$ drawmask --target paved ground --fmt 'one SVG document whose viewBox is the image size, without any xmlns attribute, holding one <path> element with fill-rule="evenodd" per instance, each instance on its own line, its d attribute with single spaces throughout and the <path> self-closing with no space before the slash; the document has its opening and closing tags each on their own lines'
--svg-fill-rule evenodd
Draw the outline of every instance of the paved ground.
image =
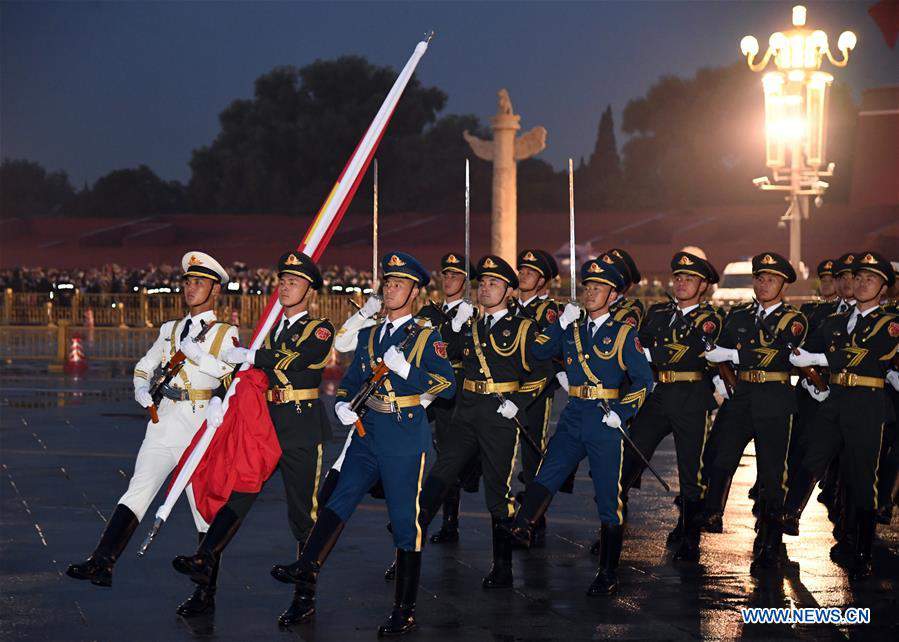
<svg viewBox="0 0 899 642">
<path fill-rule="evenodd" d="M 215 616 L 191 623 L 174 615 L 175 606 L 191 591 L 190 583 L 171 569 L 170 558 L 195 549 L 195 534 L 185 505 L 178 507 L 148 556 L 139 560 L 135 552 L 149 525 L 144 522 L 118 565 L 113 589 L 100 589 L 64 576 L 66 565 L 89 554 L 126 484 L 145 424 L 130 396 L 130 378 L 94 373 L 78 381 L 6 365 L 0 372 L 0 594 L 0 635 L 1 639 L 182 640 L 197 637 L 230 640 L 298 638 L 320 640 L 370 639 L 391 604 L 392 588 L 381 576 L 392 555 L 383 503 L 367 499 L 351 520 L 320 578 L 319 611 L 315 623 L 280 632 L 275 619 L 288 602 L 291 591 L 268 576 L 272 562 L 292 560 L 295 551 L 285 521 L 286 507 L 280 480 L 272 480 L 225 555 Z M 479 495 L 464 496 L 461 539 L 458 545 L 426 548 L 418 611 L 421 630 L 412 639 L 532 640 L 734 638 L 899 639 L 899 527 L 881 528 L 875 551 L 875 578 L 853 587 L 843 571 L 829 561 L 830 529 L 822 506 L 813 501 L 802 521 L 802 538 L 787 538 L 791 556 L 802 564 L 797 575 L 756 580 L 747 573 L 753 532 L 746 492 L 754 480 L 754 458 L 749 450 L 735 479 L 723 535 L 704 535 L 702 565 L 673 565 L 663 542 L 676 516 L 671 500 L 651 478 L 631 497 L 630 524 L 622 561 L 622 590 L 613 600 L 588 599 L 584 594 L 596 568 L 588 547 L 598 524 L 586 469 L 582 467 L 574 495 L 560 495 L 550 511 L 550 534 L 547 549 L 515 556 L 515 591 L 484 593 L 479 584 L 490 563 L 489 520 Z M 871 607 L 872 625 L 851 626 L 742 625 L 739 608 L 747 606 Z M 677 486 L 673 446 L 669 439 L 653 460 L 673 486 Z M 337 456 L 339 441 L 327 445 L 326 461 Z"/>
</svg>

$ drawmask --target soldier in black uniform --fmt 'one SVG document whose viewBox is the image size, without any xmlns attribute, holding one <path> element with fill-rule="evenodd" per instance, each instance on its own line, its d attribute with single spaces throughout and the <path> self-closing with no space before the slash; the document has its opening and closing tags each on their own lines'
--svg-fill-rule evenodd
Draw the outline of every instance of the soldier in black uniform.
<svg viewBox="0 0 899 642">
<path fill-rule="evenodd" d="M 645 312 L 645 306 L 638 298 L 626 296 L 631 288 L 642 280 L 642 276 L 634 260 L 628 252 L 619 248 L 614 248 L 601 255 L 601 259 L 605 262 L 614 265 L 625 279 L 625 288 L 613 305 L 611 313 L 614 320 L 627 323 L 639 330 Z"/>
<path fill-rule="evenodd" d="M 531 319 L 536 323 L 538 334 L 543 332 L 558 319 L 558 304 L 548 296 L 549 283 L 558 273 L 558 266 L 549 253 L 538 249 L 525 249 L 518 255 L 518 266 L 519 295 L 515 302 L 516 313 L 520 316 Z M 555 392 L 558 388 L 557 381 L 553 376 L 535 401 L 525 409 L 526 425 L 529 432 L 541 449 L 546 450 L 547 432 Z M 519 481 L 526 486 L 533 480 L 541 461 L 541 455 L 529 447 L 521 448 L 521 457 L 522 469 L 519 475 Z M 546 520 L 544 514 L 534 530 L 532 547 L 545 547 Z M 555 365 L 555 372 L 562 372 L 561 362 Z"/>
<path fill-rule="evenodd" d="M 871 574 L 871 550 L 875 526 L 875 511 L 877 507 L 877 469 L 885 418 L 884 378 L 899 347 L 899 317 L 885 312 L 880 306 L 880 300 L 886 289 L 896 281 L 890 262 L 875 252 L 857 254 L 853 270 L 856 305 L 850 313 L 832 315 L 809 341 L 808 348 L 791 357 L 790 361 L 797 367 L 828 367 L 831 373 L 829 391 L 816 416 L 815 440 L 811 441 L 800 468 L 794 476 L 784 511 L 784 525 L 793 534 L 798 534 L 798 520 L 817 480 L 833 457 L 840 452 L 841 465 L 854 514 L 855 535 L 839 541 L 834 553 L 838 558 L 852 542 L 854 550 L 850 579 L 861 579 Z"/>
<path fill-rule="evenodd" d="M 899 500 L 899 358 L 893 358 L 891 370 L 887 374 L 885 388 L 890 405 L 887 409 L 888 414 L 892 409 L 892 419 L 887 421 L 884 430 L 884 441 L 881 451 L 881 458 L 878 473 L 878 499 L 877 522 L 886 525 L 891 524 L 894 506 Z M 887 292 L 882 305 L 885 312 L 899 316 L 899 284 L 895 283 Z M 899 262 L 893 261 L 892 265 L 895 279 L 899 276 Z"/>
<path fill-rule="evenodd" d="M 429 303 L 420 309 L 417 316 L 429 319 L 432 325 L 438 329 L 442 336 L 448 334 L 448 326 L 456 314 L 465 294 L 466 279 L 475 276 L 470 263 L 466 271 L 464 253 L 450 252 L 441 258 L 442 287 L 444 298 L 443 304 Z M 428 407 L 428 413 L 434 424 L 435 449 L 439 453 L 450 438 L 453 430 L 452 419 L 457 399 L 461 393 L 464 378 L 461 355 L 457 355 L 451 362 L 456 378 L 456 394 L 454 399 L 435 398 Z M 459 535 L 458 527 L 462 481 L 469 482 L 477 491 L 479 466 L 475 462 L 472 467 L 476 470 L 463 472 L 462 479 L 452 485 L 443 502 L 441 528 L 429 538 L 432 543 L 446 543 L 458 541 Z M 471 485 L 465 487 L 470 490 Z"/>
<path fill-rule="evenodd" d="M 727 489 L 749 440 L 755 440 L 759 485 L 759 525 L 751 571 L 779 567 L 783 564 L 781 514 L 786 493 L 786 465 L 796 400 L 790 380 L 792 368 L 789 357 L 793 349 L 801 344 L 807 333 L 807 320 L 797 308 L 783 302 L 785 285 L 796 280 L 795 271 L 785 258 L 772 252 L 765 252 L 752 258 L 753 286 L 758 304 L 752 308 L 740 308 L 727 314 L 717 347 L 705 353 L 711 363 L 732 362 L 738 369 L 738 379 L 733 396 L 720 408 L 717 429 L 721 432 L 715 460 L 709 472 L 705 521 L 723 512 Z"/>
<path fill-rule="evenodd" d="M 314 292 L 322 287 L 322 278 L 317 266 L 308 255 L 294 251 L 281 256 L 278 266 L 279 281 L 278 290 L 283 316 L 266 337 L 264 347 L 254 350 L 233 347 L 224 353 L 223 358 L 232 364 L 249 363 L 267 373 L 270 387 L 267 393 L 268 409 L 282 452 L 278 465 L 285 485 L 289 524 L 299 552 L 317 518 L 318 506 L 316 496 L 321 475 L 323 441 L 331 436 L 329 422 L 319 399 L 319 388 L 334 338 L 334 328 L 328 319 L 312 319 L 306 310 Z M 219 511 L 195 554 L 177 557 L 172 561 L 175 569 L 202 585 L 207 580 L 216 561 L 239 528 L 259 493 L 232 492 L 228 501 Z M 296 590 L 291 606 L 278 618 L 281 625 L 292 625 L 305 609 L 298 607 L 300 595 Z"/>
<path fill-rule="evenodd" d="M 707 260 L 687 252 L 677 252 L 671 260 L 675 302 L 651 306 L 643 321 L 638 335 L 649 360 L 656 370 L 658 383 L 631 425 L 631 436 L 635 444 L 647 458 L 651 458 L 659 443 L 670 433 L 674 433 L 681 497 L 680 531 L 683 536 L 674 560 L 697 561 L 699 556 L 700 529 L 699 520 L 705 488 L 702 482 L 702 457 L 711 425 L 711 414 L 717 407 L 704 354 L 707 346 L 716 344 L 722 325 L 722 312 L 701 300 L 711 284 L 719 281 L 717 272 Z M 645 467 L 632 450 L 626 449 L 621 483 L 625 494 Z"/>
<path fill-rule="evenodd" d="M 521 437 L 514 419 L 524 420 L 523 409 L 539 396 L 551 372 L 547 362 L 538 360 L 531 354 L 538 329 L 533 321 L 511 314 L 507 307 L 509 297 L 519 284 L 514 269 L 499 256 L 487 255 L 478 262 L 478 301 L 483 310 L 481 318 L 473 318 L 473 307 L 463 301 L 447 332 L 450 359 L 461 356 L 465 378 L 456 405 L 452 435 L 440 452 L 420 495 L 420 521 L 425 527 L 434 516 L 444 497 L 472 459 L 480 454 L 484 479 L 486 501 L 493 523 L 493 567 L 482 583 L 485 589 L 512 588 L 512 541 L 500 525 L 513 517 L 515 511 L 511 489 L 512 473 Z"/>
</svg>

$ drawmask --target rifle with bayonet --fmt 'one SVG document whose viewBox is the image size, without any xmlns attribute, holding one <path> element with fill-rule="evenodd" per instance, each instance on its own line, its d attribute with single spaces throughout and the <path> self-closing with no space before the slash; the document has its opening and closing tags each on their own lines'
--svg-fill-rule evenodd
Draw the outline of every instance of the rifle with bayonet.
<svg viewBox="0 0 899 642">
<path fill-rule="evenodd" d="M 164 388 L 169 385 L 173 378 L 179 374 L 187 358 L 185 354 L 179 349 L 166 364 L 158 366 L 149 383 L 149 393 L 154 403 L 148 409 L 152 423 L 159 423 L 157 408 L 164 397 Z M 205 337 L 214 324 L 201 321 L 201 330 L 193 340 L 197 344 L 202 343 Z"/>
<path fill-rule="evenodd" d="M 360 437 L 364 437 L 366 433 L 361 419 L 369 409 L 365 402 L 376 393 L 388 375 L 390 371 L 382 358 L 367 380 L 356 394 L 350 401 L 350 409 L 357 414 L 359 418 L 355 424 L 356 431 Z M 397 348 L 402 353 L 414 340 L 418 335 L 421 329 L 418 325 L 410 322 L 407 326 L 407 334 Z M 376 331 L 377 327 L 371 330 Z"/>
</svg>

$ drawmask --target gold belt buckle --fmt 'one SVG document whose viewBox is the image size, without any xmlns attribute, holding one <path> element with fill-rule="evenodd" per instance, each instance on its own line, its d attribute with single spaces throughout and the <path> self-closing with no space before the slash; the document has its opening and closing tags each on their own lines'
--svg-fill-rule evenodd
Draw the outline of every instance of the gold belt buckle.
<svg viewBox="0 0 899 642">
<path fill-rule="evenodd" d="M 484 381 L 475 381 L 475 392 L 479 394 L 486 394 L 487 390 L 488 382 Z"/>
<path fill-rule="evenodd" d="M 282 403 L 282 397 L 281 395 L 282 389 L 278 387 L 273 387 L 271 390 L 271 399 L 273 403 L 278 404 Z"/>
<path fill-rule="evenodd" d="M 659 383 L 670 383 L 672 379 L 671 371 L 663 371 L 659 373 Z"/>
<path fill-rule="evenodd" d="M 593 400 L 597 398 L 597 389 L 593 386 L 584 386 L 584 398 L 588 400 Z"/>
<path fill-rule="evenodd" d="M 858 375 L 855 373 L 845 373 L 846 385 L 850 387 L 856 386 L 858 382 Z"/>
<path fill-rule="evenodd" d="M 767 375 L 766 371 L 757 370 L 755 371 L 751 371 L 750 380 L 754 383 L 765 383 L 767 379 Z"/>
</svg>

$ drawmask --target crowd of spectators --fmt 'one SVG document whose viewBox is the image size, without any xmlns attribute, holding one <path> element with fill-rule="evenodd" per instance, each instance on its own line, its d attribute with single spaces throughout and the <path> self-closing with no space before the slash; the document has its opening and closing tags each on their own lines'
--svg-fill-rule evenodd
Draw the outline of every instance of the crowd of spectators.
<svg viewBox="0 0 899 642">
<path fill-rule="evenodd" d="M 62 269 L 39 267 L 24 267 L 0 269 L 0 289 L 4 291 L 41 293 L 68 290 L 73 292 L 77 290 L 84 294 L 118 294 L 145 291 L 153 293 L 180 291 L 181 267 L 165 264 L 151 264 L 143 268 L 130 268 L 111 263 L 98 268 L 78 269 Z M 250 268 L 242 263 L 235 263 L 227 267 L 231 280 L 225 291 L 232 293 L 259 294 L 271 294 L 277 282 L 276 272 L 268 268 Z M 333 265 L 324 267 L 322 273 L 326 289 L 341 292 L 370 291 L 371 272 Z"/>
</svg>

